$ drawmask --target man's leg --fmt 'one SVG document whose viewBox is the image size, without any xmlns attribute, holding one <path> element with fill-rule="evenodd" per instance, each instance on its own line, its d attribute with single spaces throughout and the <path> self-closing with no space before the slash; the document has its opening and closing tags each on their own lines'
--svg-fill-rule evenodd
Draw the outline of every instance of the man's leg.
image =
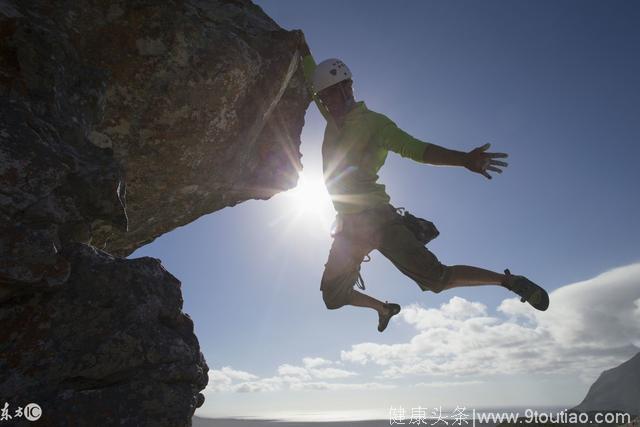
<svg viewBox="0 0 640 427">
<path fill-rule="evenodd" d="M 388 314 L 389 311 L 390 310 L 384 307 L 384 303 L 377 299 L 366 294 L 359 292 L 354 289 L 349 301 L 349 305 L 372 308 L 382 315 Z"/>
<path fill-rule="evenodd" d="M 343 234 L 335 235 L 323 275 L 320 289 L 323 293 L 323 299 L 328 309 L 336 309 L 346 305 L 369 308 L 376 310 L 380 316 L 387 315 L 390 310 L 382 301 L 356 290 L 354 287 L 362 260 L 373 248 L 368 244 L 350 239 Z"/>
<path fill-rule="evenodd" d="M 435 293 L 439 293 L 443 290 L 463 286 L 492 285 L 501 285 L 507 279 L 505 275 L 481 268 L 464 265 L 447 266 L 442 264 L 434 254 L 427 249 L 401 221 L 396 221 L 385 227 L 382 243 L 378 249 L 386 257 L 403 273 L 411 278 L 419 285 L 422 290 L 429 290 Z"/>
<path fill-rule="evenodd" d="M 549 307 L 549 296 L 546 290 L 523 276 L 519 275 L 511 275 L 510 270 L 505 270 L 505 274 L 496 273 L 492 271 L 470 266 L 460 265 L 448 267 L 451 271 L 449 282 L 443 288 L 443 290 L 463 286 L 492 285 L 499 285 L 515 293 L 521 297 L 521 302 L 527 302 L 537 310 L 544 311 Z"/>
<path fill-rule="evenodd" d="M 392 262 L 401 272 L 410 277 L 418 284 L 423 291 L 429 290 L 435 293 L 439 293 L 443 290 L 462 286 L 497 285 L 515 293 L 521 297 L 520 302 L 527 302 L 536 309 L 542 311 L 547 310 L 549 303 L 549 297 L 547 292 L 541 287 L 525 277 L 520 275 L 513 275 L 506 269 L 505 274 L 497 273 L 486 269 L 464 265 L 447 266 L 442 264 L 433 253 L 426 248 L 401 221 L 394 221 L 385 227 L 381 244 L 378 248 L 380 252 Z"/>
<path fill-rule="evenodd" d="M 505 274 L 498 273 L 488 270 L 476 267 L 464 265 L 456 265 L 447 267 L 451 270 L 449 282 L 443 289 L 450 289 L 456 287 L 486 285 L 502 285 L 502 284 L 506 278 Z"/>
<path fill-rule="evenodd" d="M 376 299 L 354 289 L 361 262 L 371 249 L 366 245 L 348 238 L 344 234 L 335 235 L 324 270 L 320 288 L 323 293 L 323 299 L 328 309 L 336 309 L 346 305 L 372 308 L 380 313 L 385 311 L 383 303 Z"/>
</svg>

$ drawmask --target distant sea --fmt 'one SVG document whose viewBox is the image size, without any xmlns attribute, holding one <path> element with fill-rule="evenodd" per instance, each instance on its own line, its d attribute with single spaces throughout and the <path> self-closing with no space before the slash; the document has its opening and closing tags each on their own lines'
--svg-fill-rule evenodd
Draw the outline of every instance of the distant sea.
<svg viewBox="0 0 640 427">
<path fill-rule="evenodd" d="M 192 427 L 377 427 L 390 426 L 390 420 L 341 421 L 329 422 L 320 421 L 318 422 L 300 422 L 269 420 L 245 420 L 229 418 L 201 418 L 194 415 L 192 423 Z M 475 426 L 490 427 L 495 427 L 496 423 L 476 423 Z M 462 426 L 473 426 L 470 422 L 467 424 L 462 423 Z M 411 425 L 407 419 L 402 425 Z M 421 425 L 431 425 L 432 421 L 426 424 Z M 447 426 L 441 422 L 440 425 Z M 435 423 L 434 427 L 439 425 Z"/>
<path fill-rule="evenodd" d="M 326 421 L 319 421 L 315 422 L 311 421 L 304 422 L 258 419 L 253 419 L 249 420 L 232 418 L 201 418 L 194 415 L 192 422 L 192 427 L 381 427 L 399 424 L 390 424 L 390 419 L 380 420 L 339 421 L 328 422 Z M 495 427 L 496 423 L 476 423 L 475 426 L 490 427 Z M 403 424 L 398 425 L 412 426 L 407 418 Z M 461 426 L 471 427 L 473 423 L 469 422 L 468 424 L 462 423 Z M 437 423 L 433 427 L 442 426 L 449 427 L 443 423 Z M 421 424 L 429 426 L 434 421 L 429 421 L 428 424 Z"/>
<path fill-rule="evenodd" d="M 402 425 L 406 426 L 417 425 L 424 425 L 438 427 L 450 427 L 454 426 L 471 427 L 475 426 L 482 427 L 496 427 L 496 422 L 486 422 L 482 423 L 476 420 L 475 425 L 470 418 L 459 423 L 452 419 L 447 419 L 447 425 L 444 421 L 434 422 L 437 420 L 429 418 L 427 422 L 410 424 L 410 413 L 405 413 L 404 423 L 391 423 L 390 418 L 382 419 L 337 420 L 325 421 L 326 416 L 322 414 L 315 416 L 308 414 L 293 414 L 289 416 L 266 418 L 240 417 L 236 418 L 209 418 L 194 416 L 192 420 L 193 427 L 380 427 L 394 425 Z M 494 413 L 517 413 L 522 417 L 527 409 L 538 411 L 538 413 L 555 414 L 568 409 L 567 407 L 549 407 L 513 408 L 477 408 L 475 412 Z M 467 410 L 467 414 L 471 415 L 471 411 Z"/>
</svg>

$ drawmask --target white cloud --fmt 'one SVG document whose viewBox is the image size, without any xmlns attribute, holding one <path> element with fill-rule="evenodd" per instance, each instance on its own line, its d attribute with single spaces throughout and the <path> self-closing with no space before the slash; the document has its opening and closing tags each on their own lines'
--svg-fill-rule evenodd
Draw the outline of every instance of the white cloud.
<svg viewBox="0 0 640 427">
<path fill-rule="evenodd" d="M 304 383 L 292 384 L 291 389 L 296 391 L 305 390 L 361 390 L 384 389 L 389 389 L 397 387 L 391 384 L 385 384 L 373 382 L 367 383 L 339 383 L 317 382 Z"/>
<path fill-rule="evenodd" d="M 357 375 L 355 372 L 334 368 L 323 368 L 321 369 L 310 369 L 309 372 L 314 378 L 323 379 L 329 379 L 344 378 L 352 376 Z"/>
<path fill-rule="evenodd" d="M 254 380 L 259 377 L 244 371 L 235 370 L 227 366 L 219 370 L 209 370 L 208 373 L 209 381 L 206 389 L 209 391 L 229 391 L 233 389 L 232 384 L 236 381 L 245 381 Z"/>
<path fill-rule="evenodd" d="M 416 304 L 405 307 L 399 317 L 418 331 L 407 343 L 390 344 L 360 343 L 341 353 L 341 361 L 360 364 L 373 364 L 383 367 L 380 378 L 397 378 L 412 375 L 439 375 L 449 377 L 483 376 L 497 374 L 551 374 L 555 373 L 580 375 L 586 381 L 591 381 L 603 370 L 619 364 L 637 352 L 640 344 L 640 263 L 612 270 L 586 281 L 565 286 L 552 292 L 550 308 L 544 312 L 540 312 L 514 298 L 504 300 L 497 309 L 500 315 L 488 315 L 486 305 L 455 296 L 437 309 L 422 307 Z"/>
<path fill-rule="evenodd" d="M 576 349 L 586 348 L 597 349 L 606 349 L 626 346 L 640 338 L 640 325 L 638 321 L 636 300 L 640 299 L 640 263 L 614 269 L 588 280 L 562 287 L 553 293 L 552 304 L 546 313 L 535 313 L 536 321 L 551 333 L 554 339 L 558 344 Z"/>
<path fill-rule="evenodd" d="M 286 383 L 284 379 L 277 377 L 271 377 L 269 378 L 263 378 L 255 381 L 245 382 L 235 385 L 232 390 L 240 393 L 255 392 L 276 391 L 281 390 Z"/>
<path fill-rule="evenodd" d="M 332 362 L 321 358 L 303 358 L 303 366 L 284 364 L 278 366 L 276 376 L 260 378 L 247 372 L 235 370 L 229 367 L 223 367 L 221 370 L 209 370 L 209 382 L 205 392 L 238 392 L 242 393 L 249 392 L 276 391 L 285 389 L 298 390 L 330 390 L 345 389 L 378 388 L 385 386 L 377 383 L 368 383 L 364 384 L 354 383 L 332 383 L 318 380 L 338 379 L 358 375 L 354 372 L 331 367 L 318 367 L 332 364 Z"/>
<path fill-rule="evenodd" d="M 295 366 L 287 364 L 283 364 L 278 367 L 277 371 L 280 376 L 297 378 L 295 379 L 300 380 L 307 380 L 311 379 L 311 376 L 306 368 L 298 366 Z"/>
<path fill-rule="evenodd" d="M 330 364 L 333 362 L 326 359 L 318 357 L 314 358 L 309 357 L 305 357 L 304 359 L 303 357 L 303 365 L 307 368 L 315 368 L 319 366 Z"/>
</svg>

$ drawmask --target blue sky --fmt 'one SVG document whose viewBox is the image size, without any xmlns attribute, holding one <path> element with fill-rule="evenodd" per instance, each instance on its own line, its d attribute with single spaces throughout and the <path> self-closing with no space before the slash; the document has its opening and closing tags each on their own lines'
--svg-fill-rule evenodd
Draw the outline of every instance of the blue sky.
<svg viewBox="0 0 640 427">
<path fill-rule="evenodd" d="M 196 333 L 212 373 L 206 404 L 196 413 L 205 416 L 262 415 L 356 410 L 384 413 L 392 405 L 577 405 L 600 370 L 618 364 L 633 354 L 633 336 L 640 336 L 640 192 L 640 143 L 640 6 L 637 2 L 429 1 L 308 1 L 264 0 L 256 2 L 285 29 L 303 29 L 316 61 L 335 56 L 344 60 L 354 75 L 355 96 L 373 110 L 384 113 L 414 137 L 464 152 L 490 141 L 493 150 L 509 152 L 509 167 L 491 181 L 462 169 L 422 165 L 390 153 L 379 175 L 394 203 L 435 222 L 442 234 L 428 246 L 446 264 L 469 264 L 526 275 L 552 292 L 550 312 L 538 314 L 514 302 L 507 290 L 496 287 L 459 288 L 439 294 L 423 292 L 376 251 L 362 269 L 368 292 L 377 298 L 399 303 L 406 308 L 382 335 L 376 331 L 377 313 L 352 307 L 327 311 L 318 287 L 331 242 L 325 226 L 330 203 L 318 195 L 325 224 L 312 212 L 296 217 L 300 205 L 286 193 L 265 201 L 250 201 L 206 216 L 163 236 L 129 256 L 154 256 L 183 283 L 184 311 L 194 318 Z M 483 342 L 489 358 L 508 347 L 511 352 L 504 371 L 481 363 L 482 354 L 457 345 L 442 353 L 415 343 L 431 336 L 434 342 L 445 337 L 420 319 L 444 322 L 440 332 L 463 334 L 450 337 L 470 342 L 479 337 L 500 337 Z M 307 111 L 301 149 L 305 176 L 312 180 L 321 173 L 320 151 L 325 123 L 313 104 Z M 416 350 L 425 352 L 411 359 L 389 358 L 385 351 L 406 354 Z M 514 350 L 512 338 L 532 333 L 531 340 Z M 434 360 L 449 369 L 432 376 Z M 603 332 L 585 339 L 587 324 Z M 599 293 L 607 293 L 609 306 L 600 305 Z M 533 375 L 532 364 L 539 363 L 540 372 Z"/>
</svg>

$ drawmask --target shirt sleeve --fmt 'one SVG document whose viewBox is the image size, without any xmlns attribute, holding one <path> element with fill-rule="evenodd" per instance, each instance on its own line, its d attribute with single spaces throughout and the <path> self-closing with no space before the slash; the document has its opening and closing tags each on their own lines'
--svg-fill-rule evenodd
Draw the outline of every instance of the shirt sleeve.
<svg viewBox="0 0 640 427">
<path fill-rule="evenodd" d="M 312 86 L 312 79 L 314 71 L 316 67 L 316 63 L 312 55 L 310 54 L 303 57 L 302 62 L 303 71 L 308 87 L 312 94 L 313 98 L 320 112 L 327 121 L 330 122 L 333 120 L 329 112 L 316 94 Z"/>
<path fill-rule="evenodd" d="M 391 120 L 385 116 L 380 114 L 377 118 L 377 130 L 374 137 L 380 145 L 390 151 L 397 152 L 401 157 L 409 158 L 415 161 L 423 163 L 424 153 L 430 143 L 422 141 L 412 136 L 401 129 Z"/>
</svg>

